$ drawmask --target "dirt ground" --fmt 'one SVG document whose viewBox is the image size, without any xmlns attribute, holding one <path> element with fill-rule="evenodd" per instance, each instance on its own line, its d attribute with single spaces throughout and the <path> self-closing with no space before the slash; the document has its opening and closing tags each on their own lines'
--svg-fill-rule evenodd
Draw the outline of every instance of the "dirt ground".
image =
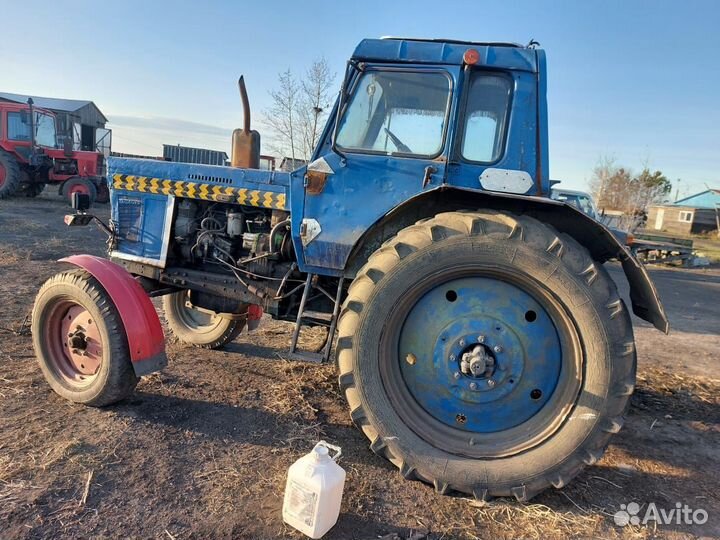
<svg viewBox="0 0 720 540">
<path fill-rule="evenodd" d="M 459 496 L 441 496 L 422 483 L 405 481 L 394 468 L 371 452 L 363 435 L 353 427 L 332 366 L 319 367 L 283 360 L 289 341 L 290 324 L 266 321 L 255 334 L 243 334 L 226 350 L 209 352 L 186 348 L 168 339 L 169 368 L 142 380 L 132 400 L 100 410 L 67 403 L 48 389 L 35 362 L 29 334 L 20 331 L 39 285 L 61 267 L 55 260 L 67 254 L 86 252 L 103 255 L 104 239 L 93 227 L 68 229 L 61 222 L 67 208 L 58 198 L 46 196 L 0 202 L 0 538 L 144 538 L 168 539 L 303 538 L 283 524 L 280 513 L 286 468 L 322 438 L 343 447 L 342 465 L 348 473 L 340 521 L 325 538 L 543 538 L 582 537 L 639 538 L 720 537 L 720 270 L 652 270 L 674 330 L 666 337 L 635 318 L 640 365 L 638 383 L 627 422 L 602 460 L 561 490 L 549 490 L 525 505 L 506 499 L 484 504 Z M 649 503 L 671 510 L 677 502 L 708 512 L 709 520 L 704 525 L 614 525 L 613 514 L 632 501 L 641 505 L 641 516 Z M 619 281 L 623 274 L 613 266 L 611 275 Z M 97 212 L 107 218 L 108 208 L 100 206 Z"/>
</svg>

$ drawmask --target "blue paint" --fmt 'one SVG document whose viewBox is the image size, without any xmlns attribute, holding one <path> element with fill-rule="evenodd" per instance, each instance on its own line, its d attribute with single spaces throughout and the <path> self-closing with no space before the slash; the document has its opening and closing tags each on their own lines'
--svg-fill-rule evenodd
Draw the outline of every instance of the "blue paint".
<svg viewBox="0 0 720 540">
<path fill-rule="evenodd" d="M 550 398 L 561 376 L 562 352 L 558 333 L 550 316 L 533 297 L 513 285 L 493 279 L 477 277 L 452 280 L 427 292 L 410 311 L 400 335 L 397 354 L 405 383 L 416 401 L 433 417 L 450 426 L 470 432 L 489 433 L 509 429 L 526 421 L 540 411 Z M 461 373 L 460 364 L 463 352 L 478 344 L 480 339 L 495 358 L 494 370 L 491 375 L 478 377 Z M 408 353 L 417 357 L 414 365 L 405 361 Z M 455 301 L 448 300 L 448 290 L 457 294 Z M 535 320 L 528 321 L 525 314 L 531 310 Z M 459 414 L 465 422 L 458 422 Z"/>
<path fill-rule="evenodd" d="M 479 64 L 493 68 L 520 70 L 535 72 L 537 68 L 533 50 L 520 47 L 505 47 L 468 43 L 458 43 L 439 41 L 422 41 L 407 39 L 363 39 L 354 51 L 353 58 L 359 61 L 382 62 L 398 62 L 414 64 L 433 64 L 462 65 L 464 53 L 471 48 L 477 51 L 480 57 Z"/>
<path fill-rule="evenodd" d="M 489 167 L 527 172 L 540 187 L 543 194 L 549 193 L 547 146 L 547 114 L 545 102 L 545 56 L 541 50 L 497 45 L 469 44 L 445 41 L 391 40 L 368 39 L 359 43 L 353 58 L 364 70 L 383 69 L 443 72 L 451 79 L 452 88 L 441 155 L 433 159 L 347 152 L 343 158 L 331 148 L 338 103 L 334 107 L 312 159 L 323 157 L 335 173 L 328 176 L 324 190 L 318 195 L 306 195 L 304 183 L 305 167 L 289 173 L 157 161 L 113 158 L 109 159 L 110 177 L 115 173 L 185 181 L 197 181 L 201 178 L 214 185 L 286 193 L 285 208 L 291 211 L 292 239 L 300 270 L 325 275 L 341 276 L 348 263 L 349 255 L 364 233 L 387 214 L 421 193 L 447 185 L 482 191 L 478 177 Z M 492 163 L 470 163 L 459 157 L 459 126 L 463 121 L 465 90 L 470 71 L 501 74 L 511 81 L 512 97 L 502 155 Z M 300 231 L 303 218 L 319 221 L 322 233 L 306 247 L 301 244 Z M 462 56 L 468 48 L 477 49 L 480 57 L 478 64 L 471 69 L 462 66 Z M 361 74 L 351 69 L 347 87 L 351 90 Z M 121 245 L 121 251 L 135 254 L 141 248 L 126 243 Z M 425 168 L 433 166 L 435 170 L 424 187 Z M 536 196 L 537 190 L 534 184 L 527 194 Z M 538 160 L 538 143 L 543 147 Z M 143 200 L 147 194 L 134 194 Z"/>
<path fill-rule="evenodd" d="M 166 213 L 167 207 L 173 200 L 163 195 L 132 193 L 111 190 L 111 218 L 115 225 L 117 244 L 116 250 L 127 255 L 157 261 L 158 266 L 164 266 L 165 260 L 163 253 L 163 234 L 166 224 Z"/>
<path fill-rule="evenodd" d="M 234 168 L 200 164 L 193 164 L 169 162 L 157 160 L 122 158 L 110 157 L 108 161 L 108 175 L 111 185 L 114 174 L 122 174 L 187 182 L 206 183 L 226 187 L 246 188 L 252 190 L 272 191 L 279 193 L 284 193 L 290 181 L 290 172 Z"/>
</svg>

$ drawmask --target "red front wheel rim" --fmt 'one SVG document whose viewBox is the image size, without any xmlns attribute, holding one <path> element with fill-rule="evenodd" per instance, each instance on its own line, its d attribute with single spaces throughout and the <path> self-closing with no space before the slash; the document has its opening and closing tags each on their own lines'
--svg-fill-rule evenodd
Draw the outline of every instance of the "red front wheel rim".
<svg viewBox="0 0 720 540">
<path fill-rule="evenodd" d="M 90 190 L 87 185 L 81 184 L 75 184 L 70 187 L 68 191 L 68 194 L 71 198 L 73 193 L 76 193 L 89 195 L 90 194 Z"/>
<path fill-rule="evenodd" d="M 103 355 L 103 343 L 100 331 L 94 319 L 88 310 L 81 305 L 71 300 L 66 300 L 57 304 L 51 311 L 48 317 L 43 338 L 48 354 L 49 366 L 66 384 L 76 387 L 84 387 L 91 383 L 97 376 L 102 365 Z"/>
</svg>

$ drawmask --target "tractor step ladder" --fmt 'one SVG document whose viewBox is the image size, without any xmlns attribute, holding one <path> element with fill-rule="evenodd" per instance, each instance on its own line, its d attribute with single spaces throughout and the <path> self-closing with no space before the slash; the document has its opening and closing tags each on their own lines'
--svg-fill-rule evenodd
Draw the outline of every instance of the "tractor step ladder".
<svg viewBox="0 0 720 540">
<path fill-rule="evenodd" d="M 339 314 L 343 287 L 343 278 L 339 278 L 338 288 L 334 298 L 330 294 L 317 284 L 317 275 L 308 273 L 297 316 L 288 357 L 293 360 L 297 360 L 315 363 L 325 363 L 329 361 Z M 305 322 L 328 327 L 328 331 L 326 341 L 318 352 L 298 350 L 298 340 L 301 328 Z M 306 305 L 314 290 L 328 297 L 333 303 L 333 311 L 331 316 L 326 313 L 306 310 Z"/>
</svg>

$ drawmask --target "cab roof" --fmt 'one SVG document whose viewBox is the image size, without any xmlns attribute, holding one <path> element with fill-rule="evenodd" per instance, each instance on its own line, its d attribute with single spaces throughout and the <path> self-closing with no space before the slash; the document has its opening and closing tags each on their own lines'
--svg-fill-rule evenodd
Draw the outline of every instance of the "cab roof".
<svg viewBox="0 0 720 540">
<path fill-rule="evenodd" d="M 405 63 L 462 65 L 464 52 L 471 48 L 477 50 L 480 58 L 478 65 L 534 72 L 538 72 L 536 49 L 526 47 L 513 43 L 474 42 L 443 39 L 405 38 L 388 37 L 377 39 L 363 39 L 356 48 L 352 58 L 357 61 L 371 61 L 395 63 Z"/>
</svg>

